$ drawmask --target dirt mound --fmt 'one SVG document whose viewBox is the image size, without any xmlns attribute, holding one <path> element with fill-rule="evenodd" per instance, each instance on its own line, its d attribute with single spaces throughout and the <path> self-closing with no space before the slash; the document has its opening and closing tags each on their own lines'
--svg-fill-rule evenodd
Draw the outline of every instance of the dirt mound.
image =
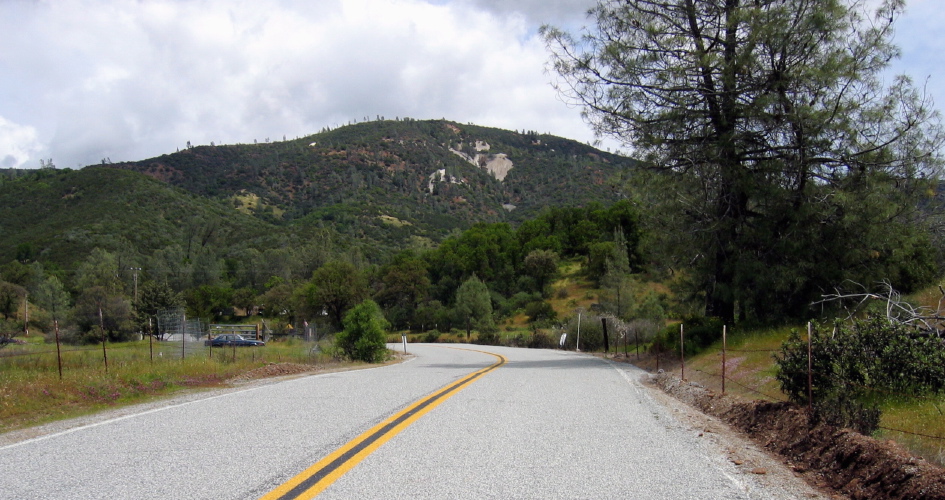
<svg viewBox="0 0 945 500">
<path fill-rule="evenodd" d="M 293 363 L 271 363 L 266 365 L 241 374 L 227 381 L 231 383 L 238 383 L 265 378 L 292 375 L 303 373 L 318 371 L 320 368 L 313 365 L 309 365 Z"/>
<path fill-rule="evenodd" d="M 807 410 L 789 403 L 758 401 L 743 401 L 727 395 L 723 396 L 679 379 L 667 373 L 662 373 L 651 378 L 664 391 L 704 412 L 724 420 L 770 451 L 782 456 L 794 470 L 818 486 L 831 488 L 854 499 L 871 499 L 880 498 L 903 499 L 945 500 L 945 469 L 914 456 L 893 441 L 880 441 L 853 431 L 810 421 Z"/>
</svg>

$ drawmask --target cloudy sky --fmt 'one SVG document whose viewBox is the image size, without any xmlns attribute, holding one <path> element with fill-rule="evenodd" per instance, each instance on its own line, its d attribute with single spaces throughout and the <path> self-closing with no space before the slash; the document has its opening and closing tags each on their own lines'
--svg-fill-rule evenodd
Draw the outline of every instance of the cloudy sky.
<svg viewBox="0 0 945 500">
<path fill-rule="evenodd" d="M 108 157 L 113 161 L 137 160 L 175 151 L 189 141 L 195 144 L 251 142 L 303 136 L 369 116 L 439 118 L 516 130 L 535 130 L 584 141 L 595 140 L 579 113 L 556 97 L 545 69 L 548 56 L 536 29 L 546 22 L 575 31 L 586 22 L 584 14 L 592 0 L 0 0 L 0 167 L 39 168 L 41 159 L 53 159 L 57 167 L 82 167 Z M 945 110 L 945 11 L 937 0 L 908 0 L 908 12 L 898 25 L 896 40 L 904 52 L 896 67 L 927 87 Z"/>
</svg>

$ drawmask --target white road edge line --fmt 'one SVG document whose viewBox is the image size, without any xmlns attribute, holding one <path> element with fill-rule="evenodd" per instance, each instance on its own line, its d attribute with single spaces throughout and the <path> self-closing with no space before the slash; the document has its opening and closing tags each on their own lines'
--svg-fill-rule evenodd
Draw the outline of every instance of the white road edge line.
<svg viewBox="0 0 945 500">
<path fill-rule="evenodd" d="M 349 371 L 314 374 L 249 388 L 236 390 L 222 394 L 176 404 L 159 407 L 144 411 L 72 428 L 65 430 L 28 439 L 0 447 L 0 452 L 53 438 L 59 437 L 80 431 L 110 424 L 150 414 L 194 404 L 231 396 L 264 388 L 270 385 L 292 382 L 307 379 L 352 372 L 359 372 L 402 365 L 412 361 L 417 358 L 415 356 L 403 362 L 395 364 Z"/>
</svg>

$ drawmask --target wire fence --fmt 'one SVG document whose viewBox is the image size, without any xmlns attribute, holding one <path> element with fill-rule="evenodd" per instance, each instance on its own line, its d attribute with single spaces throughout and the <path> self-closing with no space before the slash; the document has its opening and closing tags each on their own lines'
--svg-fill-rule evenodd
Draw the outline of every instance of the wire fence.
<svg viewBox="0 0 945 500">
<path fill-rule="evenodd" d="M 90 368 L 100 366 L 103 371 L 108 372 L 110 361 L 112 365 L 132 362 L 184 359 L 195 356 L 214 357 L 214 352 L 226 352 L 223 347 L 211 347 L 204 342 L 210 339 L 210 324 L 198 319 L 187 319 L 182 308 L 161 310 L 150 324 L 149 331 L 141 335 L 146 342 L 108 342 L 104 336 L 98 344 L 78 345 L 61 343 L 58 334 L 54 344 L 18 343 L 9 345 L 0 350 L 0 371 L 17 368 L 35 372 L 59 369 L 59 379 L 63 379 L 63 369 Z M 251 355 L 255 360 L 256 354 L 253 349 Z M 237 358 L 234 351 L 232 358 Z"/>
<path fill-rule="evenodd" d="M 711 380 L 719 380 L 722 393 L 726 393 L 726 384 L 733 384 L 745 391 L 775 401 L 789 401 L 788 397 L 779 391 L 776 395 L 770 391 L 762 390 L 761 386 L 748 386 L 736 377 L 737 367 L 731 367 L 727 365 L 727 353 L 742 353 L 746 354 L 761 353 L 779 353 L 782 349 L 732 349 L 727 347 L 726 335 L 723 329 L 723 336 L 720 368 L 716 371 L 689 365 L 688 369 L 701 374 Z M 874 387 L 846 380 L 846 384 L 852 386 L 891 398 L 926 401 L 932 404 L 944 419 L 945 413 L 937 404 L 943 402 L 940 395 L 919 394 L 900 392 L 884 388 Z M 877 427 L 887 431 L 933 440 L 937 442 L 945 443 L 945 436 L 881 425 Z M 680 331 L 680 346 L 679 359 L 681 363 L 681 372 L 684 379 L 687 367 L 683 349 L 685 345 L 685 331 L 681 326 Z M 811 400 L 807 402 L 812 405 L 812 387 L 810 386 L 813 373 L 808 373 L 808 393 Z M 808 361 L 811 361 L 812 351 L 808 349 Z M 936 367 L 930 363 L 918 362 L 929 367 Z M 807 339 L 810 343 L 810 332 Z"/>
</svg>

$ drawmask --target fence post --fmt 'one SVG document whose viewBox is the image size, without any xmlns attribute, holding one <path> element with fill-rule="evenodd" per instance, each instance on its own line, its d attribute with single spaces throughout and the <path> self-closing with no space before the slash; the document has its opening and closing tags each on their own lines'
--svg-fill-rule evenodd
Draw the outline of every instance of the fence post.
<svg viewBox="0 0 945 500">
<path fill-rule="evenodd" d="M 99 309 L 100 328 L 102 332 L 102 342 L 103 356 L 105 372 L 107 375 L 108 371 L 107 355 L 106 346 L 106 336 L 104 328 L 103 315 L 102 309 L 100 306 Z"/>
<path fill-rule="evenodd" d="M 811 415 L 813 414 L 812 405 L 813 401 L 812 394 L 812 327 L 811 322 L 808 322 L 807 328 L 808 338 L 808 395 L 809 411 Z"/>
<path fill-rule="evenodd" d="M 59 332 L 58 319 L 55 319 L 54 321 L 57 352 L 57 360 L 59 375 L 60 380 L 62 380 L 62 367 L 60 345 L 60 339 Z"/>
<path fill-rule="evenodd" d="M 181 334 L 181 346 L 182 360 L 185 359 L 185 347 L 186 325 L 186 313 L 182 313 L 181 319 L 182 319 L 180 330 Z"/>
<path fill-rule="evenodd" d="M 579 310 L 578 314 L 577 327 L 576 349 L 577 352 L 580 352 L 579 344 L 580 340 L 580 335 L 581 317 L 581 313 Z"/>
<path fill-rule="evenodd" d="M 24 297 L 24 330 L 25 336 L 29 336 L 29 305 L 28 296 L 30 292 L 26 291 Z"/>
<path fill-rule="evenodd" d="M 153 345 L 154 329 L 151 316 L 149 319 L 149 347 L 150 361 L 153 365 Z"/>
<path fill-rule="evenodd" d="M 608 335 L 606 318 L 602 317 L 601 319 L 602 325 L 604 342 L 605 346 L 605 355 L 609 353 L 609 340 Z M 617 348 L 615 344 L 615 351 Z"/>
<path fill-rule="evenodd" d="M 684 346 L 684 328 L 682 322 L 680 325 L 680 348 L 681 370 L 681 380 L 685 380 L 685 369 Z"/>
<path fill-rule="evenodd" d="M 723 333 L 722 338 L 723 342 L 722 351 L 722 394 L 725 394 L 726 390 L 726 360 L 727 338 L 727 326 L 723 324 Z"/>
</svg>

